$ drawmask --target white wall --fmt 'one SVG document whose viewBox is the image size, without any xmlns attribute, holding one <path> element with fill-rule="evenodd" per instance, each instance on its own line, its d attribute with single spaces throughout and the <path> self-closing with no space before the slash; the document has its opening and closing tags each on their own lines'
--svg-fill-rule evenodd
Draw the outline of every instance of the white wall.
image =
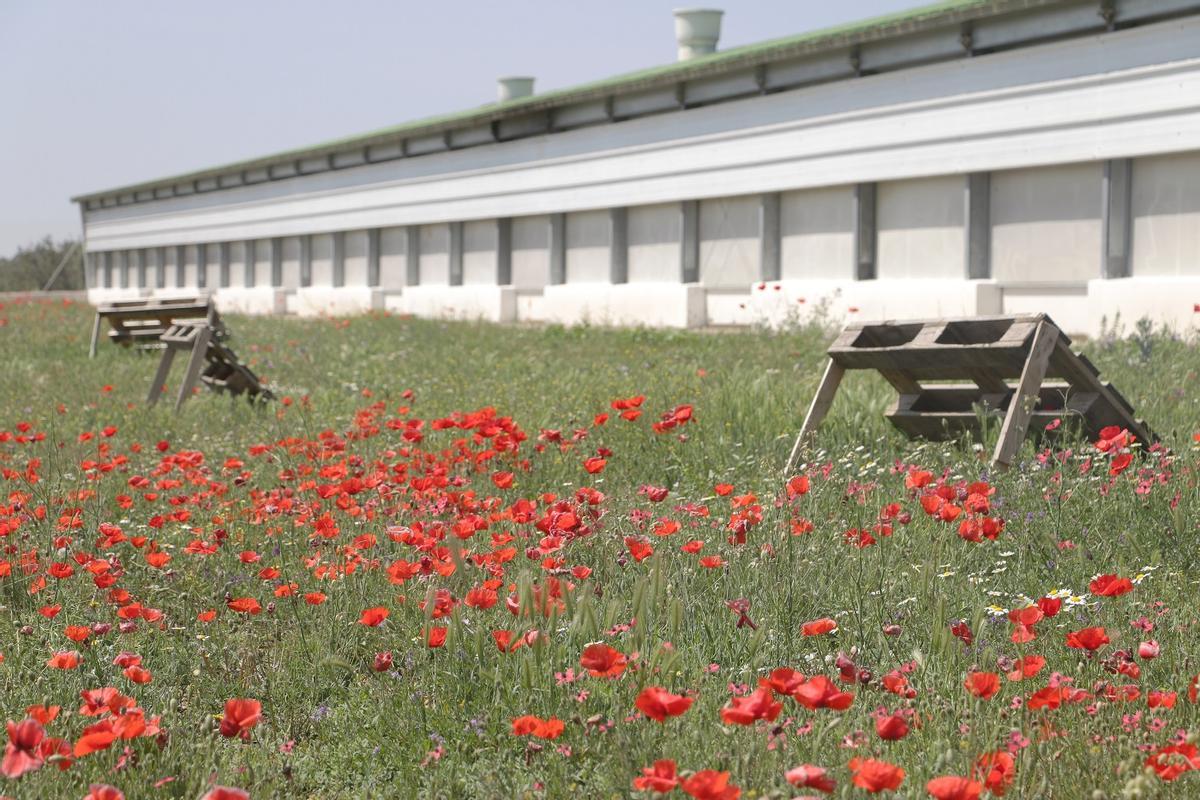
<svg viewBox="0 0 1200 800">
<path fill-rule="evenodd" d="M 497 285 L 498 251 L 498 223 L 495 219 L 464 222 L 462 235 L 463 239 L 463 285 Z"/>
<path fill-rule="evenodd" d="M 550 224 L 549 217 L 544 215 L 519 217 L 513 219 L 511 232 L 512 248 L 511 260 L 512 284 L 516 289 L 527 291 L 540 289 L 548 284 L 550 279 Z"/>
<path fill-rule="evenodd" d="M 318 234 L 311 237 L 311 286 L 333 286 L 333 234 Z"/>
<path fill-rule="evenodd" d="M 965 276 L 964 206 L 965 180 L 964 176 L 953 175 L 940 177 L 878 184 L 876 199 L 877 237 L 877 277 L 881 279 L 892 278 L 957 278 Z"/>
<path fill-rule="evenodd" d="M 386 289 L 400 289 L 406 285 L 407 273 L 407 230 L 403 227 L 386 227 L 381 229 L 380 236 L 380 286 Z"/>
<path fill-rule="evenodd" d="M 422 225 L 419 232 L 419 265 L 420 285 L 447 285 L 449 281 L 449 259 L 450 233 L 448 224 Z"/>
<path fill-rule="evenodd" d="M 611 242 L 610 215 L 608 210 L 592 211 L 566 214 L 566 283 L 609 282 L 611 276 L 610 265 L 610 246 Z"/>
<path fill-rule="evenodd" d="M 644 282 L 680 281 L 682 265 L 682 208 L 679 202 L 646 206 L 634 206 L 627 209 L 628 279 L 629 283 Z"/>
<path fill-rule="evenodd" d="M 1132 275 L 1137 276 L 1200 276 L 1200 151 L 1137 159 L 1133 161 L 1132 186 Z"/>
<path fill-rule="evenodd" d="M 198 249 L 196 245 L 188 245 L 184 247 L 184 278 L 183 287 L 190 289 L 194 289 L 198 287 Z"/>
<path fill-rule="evenodd" d="M 273 281 L 271 258 L 271 240 L 255 240 L 254 245 L 255 273 L 255 287 L 271 287 Z"/>
<path fill-rule="evenodd" d="M 993 278 L 1001 282 L 1080 282 L 1100 276 L 1101 244 L 1101 198 L 1102 164 L 1094 162 L 993 173 L 991 179 L 991 258 Z"/>
<path fill-rule="evenodd" d="M 367 286 L 369 269 L 368 260 L 368 231 L 362 230 L 345 232 L 344 239 L 344 285 L 348 287 Z"/>
<path fill-rule="evenodd" d="M 760 277 L 759 196 L 746 196 L 705 200 L 700 203 L 699 218 L 700 243 L 699 250 L 699 265 L 700 281 L 705 287 L 745 289 Z"/>
<path fill-rule="evenodd" d="M 282 288 L 293 290 L 299 287 L 301 270 L 300 265 L 300 257 L 301 247 L 299 237 L 284 237 L 281 242 L 282 254 L 281 258 L 282 272 Z"/>
<path fill-rule="evenodd" d="M 850 279 L 854 278 L 853 259 L 853 186 L 837 186 L 825 188 L 781 193 L 780 205 L 781 255 L 781 279 Z"/>
<path fill-rule="evenodd" d="M 248 243 L 243 241 L 229 243 L 229 287 L 245 287 L 245 266 L 247 258 Z"/>
</svg>

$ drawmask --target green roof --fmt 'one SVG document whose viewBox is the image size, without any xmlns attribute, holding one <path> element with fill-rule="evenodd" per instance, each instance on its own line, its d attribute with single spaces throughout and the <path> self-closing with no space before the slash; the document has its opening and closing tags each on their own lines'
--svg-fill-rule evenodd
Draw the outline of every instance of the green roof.
<svg viewBox="0 0 1200 800">
<path fill-rule="evenodd" d="M 1015 10 L 1049 5 L 1062 0 L 946 0 L 931 5 L 726 50 L 684 61 L 667 64 L 521 98 L 430 117 L 351 136 L 204 169 L 73 197 L 76 202 L 140 191 L 251 169 L 259 169 L 285 161 L 329 155 L 351 146 L 360 147 L 398 141 L 408 137 L 432 135 L 452 129 L 483 124 L 574 103 L 606 98 L 614 95 L 646 90 L 827 50 L 923 31 Z"/>
</svg>

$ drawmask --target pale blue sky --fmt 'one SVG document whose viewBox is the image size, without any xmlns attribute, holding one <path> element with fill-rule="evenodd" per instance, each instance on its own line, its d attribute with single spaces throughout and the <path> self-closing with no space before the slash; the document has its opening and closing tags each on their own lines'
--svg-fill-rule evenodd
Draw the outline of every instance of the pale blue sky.
<svg viewBox="0 0 1200 800">
<path fill-rule="evenodd" d="M 62 237 L 80 234 L 79 212 L 69 196 L 255 156 L 493 101 L 496 76 L 534 74 L 538 91 L 557 88 L 674 60 L 672 8 L 686 3 L 669 0 L 508 0 L 504 2 L 410 2 L 375 0 L 209 0 L 186 2 L 155 0 L 0 0 L 0 257 L 47 234 Z M 717 0 L 710 5 L 726 9 L 720 47 L 746 44 L 922 5 L 912 0 Z"/>
</svg>

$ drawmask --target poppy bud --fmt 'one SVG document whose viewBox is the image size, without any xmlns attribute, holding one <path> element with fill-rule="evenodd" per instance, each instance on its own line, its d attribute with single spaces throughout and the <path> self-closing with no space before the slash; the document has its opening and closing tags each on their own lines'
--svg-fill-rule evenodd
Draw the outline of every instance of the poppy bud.
<svg viewBox="0 0 1200 800">
<path fill-rule="evenodd" d="M 124 634 L 128 634 L 136 632 L 138 628 L 136 622 L 130 620 L 120 622 L 119 629 L 120 633 Z"/>
<path fill-rule="evenodd" d="M 31 625 L 26 625 L 21 627 L 19 632 L 23 635 L 31 635 L 34 633 L 34 629 Z"/>
<path fill-rule="evenodd" d="M 1160 647 L 1157 641 L 1152 640 L 1141 642 L 1138 647 L 1138 654 L 1143 659 L 1148 660 L 1156 658 L 1160 652 Z"/>
<path fill-rule="evenodd" d="M 92 629 L 94 634 L 100 636 L 104 635 L 110 632 L 113 624 L 105 622 L 94 623 Z"/>
<path fill-rule="evenodd" d="M 393 661 L 393 655 L 391 651 L 375 653 L 372 669 L 377 672 L 384 672 L 391 668 Z"/>
<path fill-rule="evenodd" d="M 910 524 L 912 520 L 912 516 L 910 512 L 904 511 L 898 515 L 897 520 L 900 524 L 905 525 Z"/>
<path fill-rule="evenodd" d="M 894 624 L 890 624 L 883 627 L 883 633 L 888 636 L 897 636 L 901 634 L 901 626 Z"/>
<path fill-rule="evenodd" d="M 268 614 L 273 614 L 276 609 L 276 604 L 273 602 L 269 602 L 267 606 L 266 605 L 266 610 Z"/>
</svg>

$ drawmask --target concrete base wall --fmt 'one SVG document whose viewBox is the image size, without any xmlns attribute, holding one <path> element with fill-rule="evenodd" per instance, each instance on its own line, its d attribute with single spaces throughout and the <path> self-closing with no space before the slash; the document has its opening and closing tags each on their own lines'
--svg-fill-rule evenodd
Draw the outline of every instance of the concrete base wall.
<svg viewBox="0 0 1200 800">
<path fill-rule="evenodd" d="M 289 300 L 289 307 L 300 316 L 343 316 L 383 308 L 383 291 L 378 288 L 362 286 L 332 287 L 326 286 L 300 287 Z"/>
<path fill-rule="evenodd" d="M 920 279 L 886 280 L 868 281 L 789 280 L 755 284 L 751 289 L 747 305 L 753 322 L 774 327 L 791 323 L 814 321 L 827 321 L 837 324 L 856 319 L 903 319 L 1001 314 L 1001 290 L 994 282 L 953 279 Z"/>
<path fill-rule="evenodd" d="M 216 290 L 214 297 L 218 311 L 222 313 L 236 313 L 254 315 L 281 314 L 287 311 L 286 292 L 282 288 L 264 287 L 230 287 Z M 164 290 L 160 293 L 166 295 L 168 290 Z M 177 294 L 180 290 L 169 290 Z"/>
<path fill-rule="evenodd" d="M 433 318 L 475 320 L 495 322 L 514 322 L 517 318 L 517 294 L 513 286 L 477 285 L 462 286 L 430 285 L 406 287 L 399 304 L 404 313 L 420 317 Z"/>
<path fill-rule="evenodd" d="M 634 284 L 565 284 L 546 286 L 544 292 L 544 313 L 546 321 L 568 325 L 582 323 L 605 325 L 634 325 L 677 328 L 698 327 L 705 324 L 705 291 L 700 285 L 668 282 L 641 282 Z"/>
<path fill-rule="evenodd" d="M 1200 276 L 1194 277 L 1141 277 L 1107 280 L 1092 280 L 1088 282 L 1089 334 L 1098 335 L 1106 323 L 1109 330 L 1117 325 L 1119 333 L 1129 334 L 1138 320 L 1147 317 L 1180 333 L 1200 333 Z"/>
<path fill-rule="evenodd" d="M 152 295 L 149 289 L 101 287 L 88 289 L 87 294 L 88 302 L 94 306 L 116 301 L 140 299 Z"/>
</svg>

